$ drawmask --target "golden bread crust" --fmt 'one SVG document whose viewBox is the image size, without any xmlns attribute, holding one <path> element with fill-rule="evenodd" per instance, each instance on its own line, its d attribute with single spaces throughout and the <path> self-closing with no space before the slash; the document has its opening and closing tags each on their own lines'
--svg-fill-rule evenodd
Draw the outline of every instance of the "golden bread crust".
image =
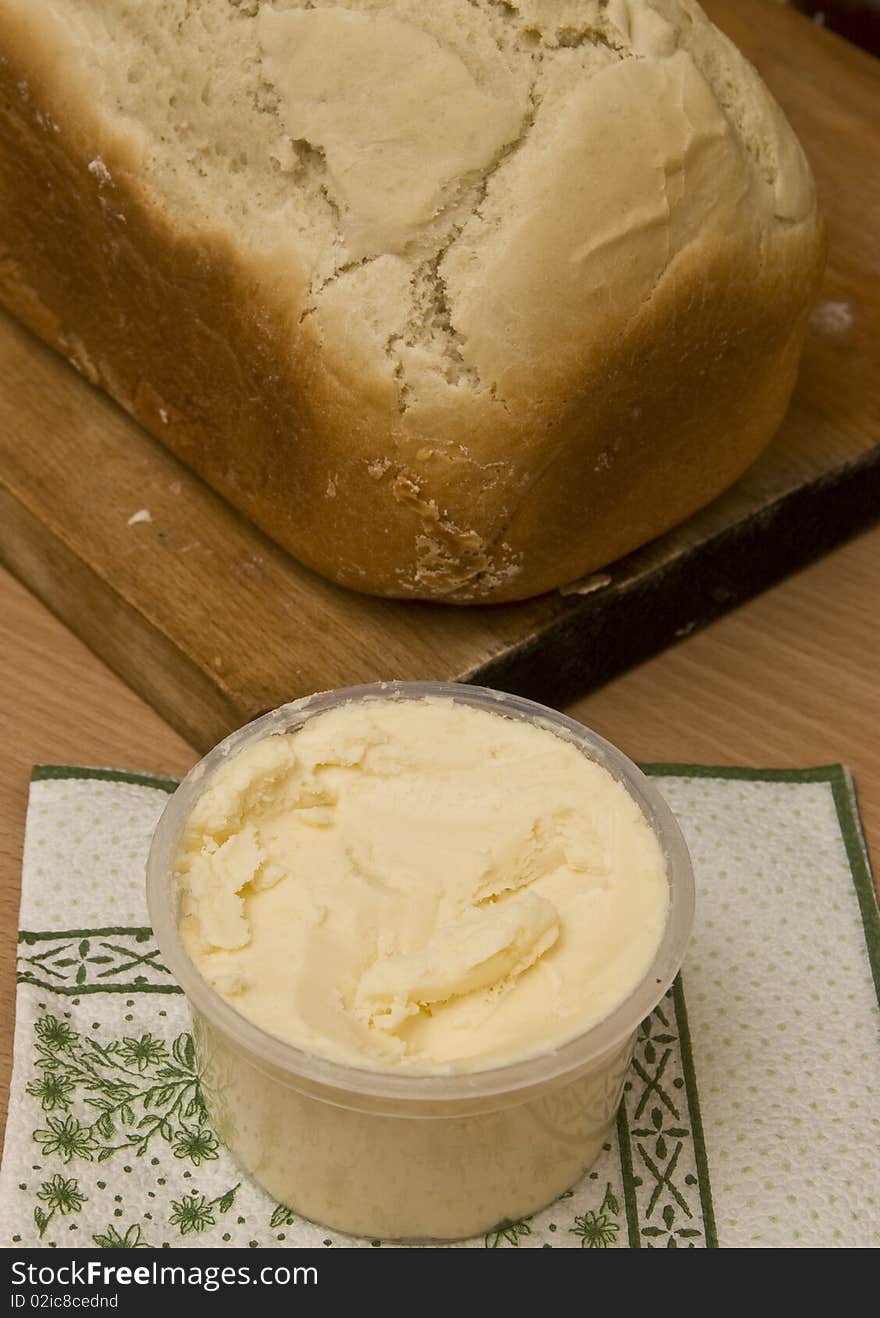
<svg viewBox="0 0 880 1318">
<path fill-rule="evenodd" d="M 787 125 L 763 89 L 760 111 L 776 144 L 776 172 L 761 178 L 689 53 L 610 61 L 545 124 L 538 118 L 486 177 L 480 203 L 469 210 L 434 264 L 447 360 L 441 373 L 429 351 L 394 328 L 411 284 L 399 254 L 380 252 L 346 263 L 319 283 L 294 238 L 256 251 L 221 222 L 181 212 L 144 175 L 145 142 L 127 121 L 104 114 L 50 13 L 0 2 L 0 300 L 267 533 L 311 568 L 354 589 L 384 595 L 468 603 L 521 599 L 563 584 L 647 542 L 718 495 L 753 461 L 780 423 L 792 389 L 807 318 L 821 273 L 824 240 L 808 171 Z M 628 144 L 645 161 L 618 179 L 610 164 Z M 392 328 L 385 342 L 360 327 L 352 308 Z M 659 10 L 692 13 L 696 6 L 666 0 Z M 656 123 L 644 117 L 657 97 Z"/>
</svg>

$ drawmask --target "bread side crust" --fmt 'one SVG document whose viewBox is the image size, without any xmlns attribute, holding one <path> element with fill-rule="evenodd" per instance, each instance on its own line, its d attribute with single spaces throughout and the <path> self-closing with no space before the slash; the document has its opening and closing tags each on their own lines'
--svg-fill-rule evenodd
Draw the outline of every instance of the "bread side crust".
<svg viewBox="0 0 880 1318">
<path fill-rule="evenodd" d="M 103 119 L 59 53 L 64 37 L 46 17 L 0 15 L 3 134 L 0 144 L 0 300 L 260 527 L 310 567 L 350 587 L 377 594 L 465 603 L 521 599 L 574 579 L 658 535 L 720 493 L 748 466 L 775 431 L 787 404 L 821 263 L 821 235 L 816 219 L 781 230 L 758 266 L 735 240 L 688 250 L 667 268 L 649 300 L 618 336 L 589 352 L 575 393 L 540 398 L 535 391 L 504 407 L 485 397 L 412 417 L 401 411 L 396 383 L 385 374 L 349 370 L 338 343 L 322 343 L 320 317 L 303 316 L 307 283 L 294 250 L 243 253 L 229 234 L 173 218 L 140 180 L 138 142 Z"/>
</svg>

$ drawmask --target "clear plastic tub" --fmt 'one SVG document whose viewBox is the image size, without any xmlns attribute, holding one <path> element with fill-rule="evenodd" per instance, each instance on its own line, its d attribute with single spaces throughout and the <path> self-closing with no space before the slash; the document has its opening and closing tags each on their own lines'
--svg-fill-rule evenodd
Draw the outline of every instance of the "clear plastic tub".
<svg viewBox="0 0 880 1318">
<path fill-rule="evenodd" d="M 389 682 L 322 693 L 275 709 L 229 736 L 192 769 L 168 803 L 157 828 L 147 863 L 147 897 L 151 920 L 163 959 L 186 993 L 193 1016 L 195 1045 L 208 1109 L 215 1130 L 243 1167 L 276 1199 L 304 1217 L 348 1233 L 388 1239 L 443 1240 L 467 1237 L 539 1210 L 576 1182 L 595 1160 L 614 1120 L 639 1023 L 659 1001 L 679 970 L 692 927 L 694 896 L 692 869 L 685 842 L 668 805 L 635 765 L 613 746 L 566 716 L 533 702 L 471 685 Z M 666 858 L 671 900 L 666 928 L 656 955 L 641 983 L 610 1016 L 569 1042 L 510 1065 L 462 1074 L 408 1075 L 357 1068 L 309 1054 L 267 1033 L 241 1015 L 209 986 L 189 958 L 178 931 L 178 890 L 173 868 L 184 826 L 195 802 L 220 764 L 245 746 L 268 735 L 296 728 L 318 713 L 349 701 L 442 696 L 513 718 L 530 721 L 577 745 L 625 786 L 656 833 Z"/>
</svg>

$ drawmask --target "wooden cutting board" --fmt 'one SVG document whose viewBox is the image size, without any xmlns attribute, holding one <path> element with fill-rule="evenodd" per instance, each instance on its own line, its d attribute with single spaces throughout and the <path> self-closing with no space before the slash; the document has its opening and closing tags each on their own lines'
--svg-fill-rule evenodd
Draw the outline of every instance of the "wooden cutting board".
<svg viewBox="0 0 880 1318">
<path fill-rule="evenodd" d="M 390 677 L 477 680 L 560 704 L 701 625 L 868 524 L 880 514 L 880 241 L 880 141 L 874 124 L 880 92 L 880 64 L 791 11 L 764 0 L 714 0 L 705 7 L 761 70 L 801 136 L 815 169 L 829 228 L 830 257 L 824 289 L 813 318 L 796 396 L 775 443 L 733 490 L 681 527 L 569 593 L 559 592 L 522 604 L 468 609 L 375 600 L 340 590 L 305 570 L 256 531 L 66 364 L 9 319 L 0 317 L 0 558 L 83 639 L 197 747 L 207 747 L 232 728 L 270 707 L 317 689 Z"/>
</svg>

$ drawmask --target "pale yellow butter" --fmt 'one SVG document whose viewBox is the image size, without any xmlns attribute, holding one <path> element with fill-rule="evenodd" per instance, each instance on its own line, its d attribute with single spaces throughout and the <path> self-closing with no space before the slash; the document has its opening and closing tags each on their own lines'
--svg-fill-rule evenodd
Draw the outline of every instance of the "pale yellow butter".
<svg viewBox="0 0 880 1318">
<path fill-rule="evenodd" d="M 612 776 L 550 730 L 444 699 L 380 699 L 338 707 L 315 717 L 297 732 L 268 737 L 239 753 L 218 771 L 190 815 L 178 860 L 182 938 L 201 973 L 237 1010 L 271 1033 L 305 1050 L 362 1067 L 428 1073 L 477 1070 L 527 1057 L 566 1041 L 610 1014 L 643 979 L 660 941 L 668 913 L 669 889 L 661 847 L 632 797 Z"/>
</svg>

